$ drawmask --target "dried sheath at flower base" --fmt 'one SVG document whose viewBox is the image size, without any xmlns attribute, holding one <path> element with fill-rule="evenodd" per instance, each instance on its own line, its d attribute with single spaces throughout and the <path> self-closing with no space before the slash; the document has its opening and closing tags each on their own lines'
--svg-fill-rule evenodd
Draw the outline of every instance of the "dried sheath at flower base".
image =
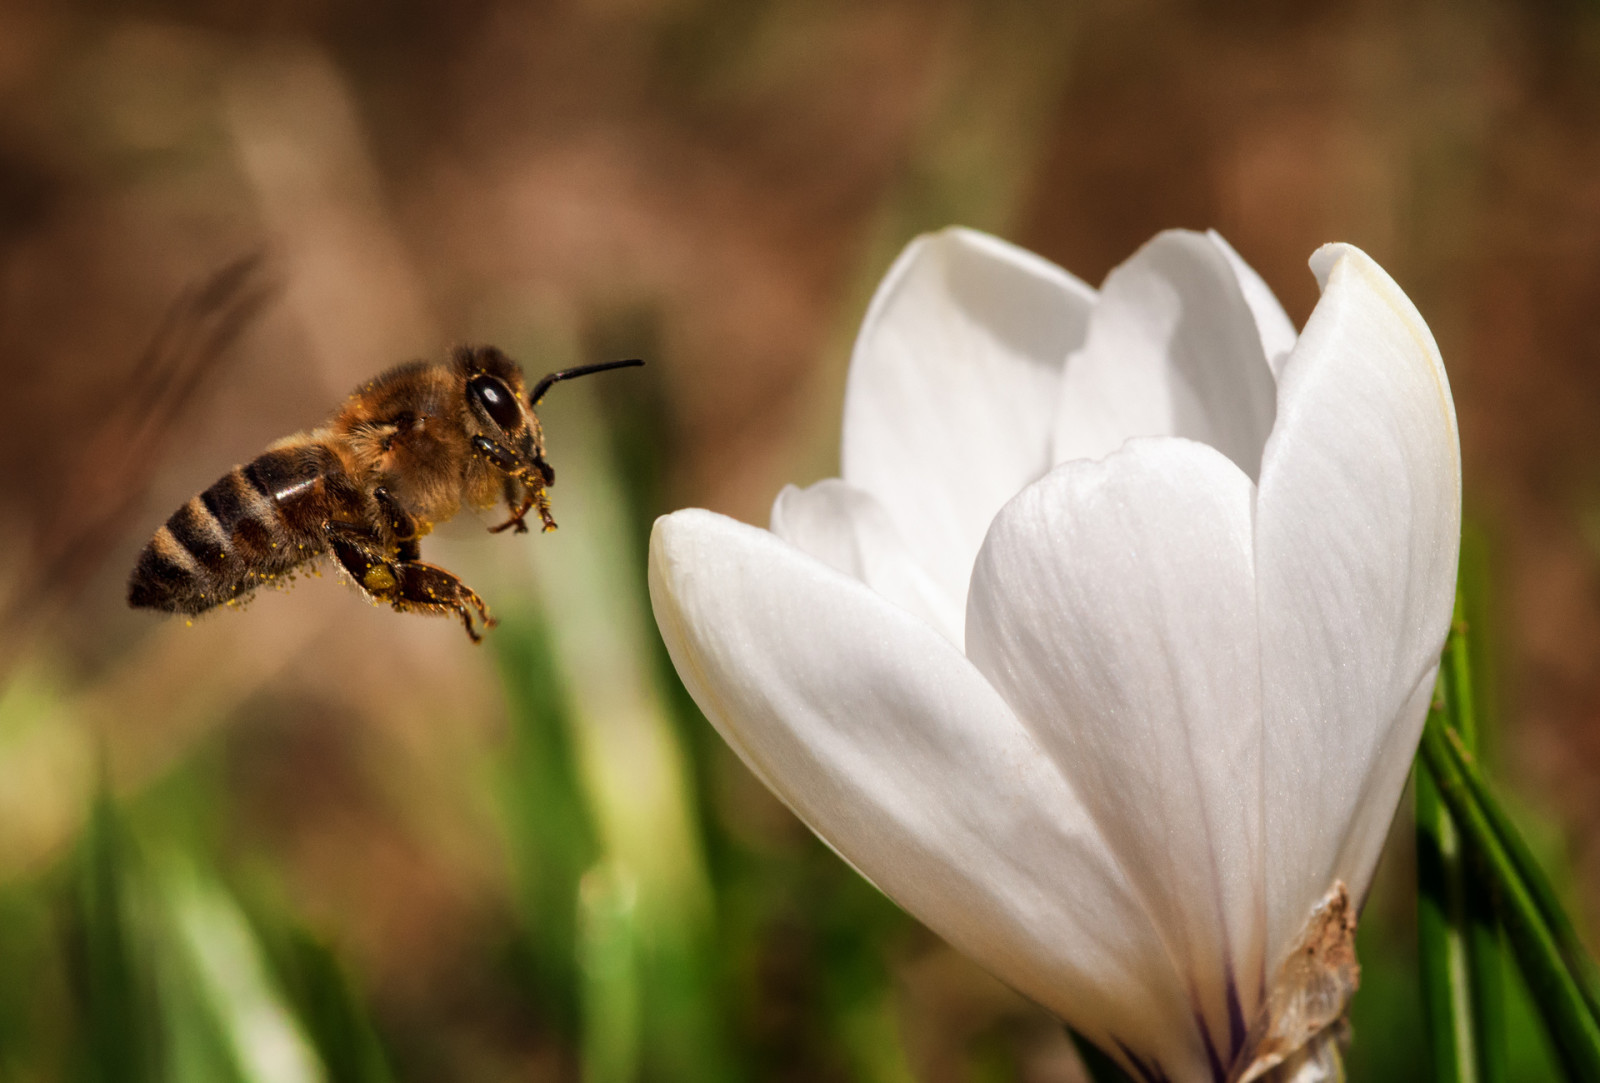
<svg viewBox="0 0 1600 1083">
<path fill-rule="evenodd" d="M 1337 1076 L 1321 1074 L 1338 1070 L 1338 1047 L 1344 1039 L 1346 1006 L 1359 984 L 1360 968 L 1355 955 L 1356 913 L 1344 882 L 1338 882 L 1314 911 L 1302 935 L 1279 968 L 1267 998 L 1245 1045 L 1252 1058 L 1237 1077 L 1237 1083 L 1293 1078 L 1303 1083 Z"/>
</svg>

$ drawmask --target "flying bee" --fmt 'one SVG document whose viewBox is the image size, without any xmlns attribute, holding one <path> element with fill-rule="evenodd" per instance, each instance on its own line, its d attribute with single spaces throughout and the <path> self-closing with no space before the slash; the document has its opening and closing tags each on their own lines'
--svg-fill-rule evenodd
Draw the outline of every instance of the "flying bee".
<svg viewBox="0 0 1600 1083">
<path fill-rule="evenodd" d="M 194 615 L 239 598 L 328 552 L 368 597 L 399 610 L 458 616 L 474 643 L 494 622 L 477 594 L 446 569 L 420 561 L 419 539 L 438 523 L 452 518 L 463 503 L 486 508 L 503 498 L 510 517 L 489 530 L 527 532 L 526 516 L 536 509 L 545 531 L 556 529 L 547 491 L 554 481 L 535 407 L 556 382 L 644 362 L 630 359 L 582 366 L 548 374 L 527 394 L 519 366 L 495 347 L 460 347 L 444 362 L 414 362 L 394 367 L 356 390 L 324 426 L 280 440 L 249 463 L 236 467 L 176 511 L 143 548 L 129 581 L 129 605 Z"/>
</svg>

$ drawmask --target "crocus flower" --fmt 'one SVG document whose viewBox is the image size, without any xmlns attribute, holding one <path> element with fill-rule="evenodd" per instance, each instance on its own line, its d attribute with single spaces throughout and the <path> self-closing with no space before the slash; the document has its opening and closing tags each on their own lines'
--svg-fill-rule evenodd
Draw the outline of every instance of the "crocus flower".
<svg viewBox="0 0 1600 1083">
<path fill-rule="evenodd" d="M 674 663 L 697 703 L 751 770 L 852 866 L 929 927 L 1108 1052 L 1137 1080 L 1317 1079 L 1357 975 L 1350 937 L 1415 750 L 1451 613 L 1460 519 L 1459 439 L 1447 380 L 1430 330 L 1397 284 L 1361 250 L 1329 244 L 1310 259 L 1323 295 L 1300 335 L 1260 278 L 1215 234 L 1165 232 L 1112 272 L 1098 293 L 1050 263 L 983 234 L 953 229 L 914 241 L 877 291 L 855 349 L 844 408 L 842 477 L 778 495 L 769 533 L 699 509 L 661 518 L 651 537 L 649 581 L 655 614 Z"/>
</svg>

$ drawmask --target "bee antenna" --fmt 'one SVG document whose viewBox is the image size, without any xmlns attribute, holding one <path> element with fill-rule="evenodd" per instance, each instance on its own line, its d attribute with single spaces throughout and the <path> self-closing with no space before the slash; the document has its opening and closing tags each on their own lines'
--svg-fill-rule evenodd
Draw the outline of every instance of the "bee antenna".
<svg viewBox="0 0 1600 1083">
<path fill-rule="evenodd" d="M 536 384 L 530 396 L 530 405 L 535 406 L 540 402 L 551 386 L 558 382 L 609 370 L 627 367 L 636 367 L 644 365 L 643 359 L 631 359 L 602 362 L 570 368 L 546 375 Z"/>
</svg>

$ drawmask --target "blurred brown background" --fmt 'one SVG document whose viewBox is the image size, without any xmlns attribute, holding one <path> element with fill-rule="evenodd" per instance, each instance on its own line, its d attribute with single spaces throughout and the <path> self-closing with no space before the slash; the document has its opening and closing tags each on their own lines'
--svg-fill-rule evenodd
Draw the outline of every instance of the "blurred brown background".
<svg viewBox="0 0 1600 1083">
<path fill-rule="evenodd" d="M 660 509 L 694 503 L 761 523 L 779 486 L 833 473 L 848 345 L 874 283 L 910 236 L 954 221 L 993 230 L 1095 282 L 1160 228 L 1217 228 L 1266 277 L 1298 324 L 1317 296 L 1305 259 L 1328 239 L 1365 247 L 1408 289 L 1441 342 L 1461 415 L 1468 516 L 1483 539 L 1499 732 L 1496 766 L 1550 823 L 1591 914 L 1600 901 L 1600 100 L 1600 9 L 1579 3 L 875 2 L 783 0 L 592 0 L 564 3 L 2 2 L 0 19 L 0 598 L 7 599 L 6 666 L 58 700 L 82 741 L 42 726 L 7 741 L 14 766 L 0 791 L 0 876 L 44 876 L 69 845 L 102 763 L 119 793 L 138 794 L 191 756 L 215 756 L 226 797 L 219 846 L 244 866 L 270 866 L 294 908 L 338 943 L 392 1031 L 425 1031 L 438 1078 L 517 1078 L 562 1070 L 463 953 L 500 920 L 506 889 L 470 764 L 495 755 L 504 710 L 489 654 L 469 650 L 454 625 L 372 611 L 330 577 L 186 628 L 123 608 L 123 580 L 137 550 L 169 510 L 271 440 L 315 422 L 362 378 L 458 341 L 498 341 L 537 373 L 595 355 L 642 354 Z M 147 347 L 174 299 L 231 260 L 259 250 L 275 293 L 155 432 L 123 439 L 146 383 Z M 922 1001 L 1005 998 L 924 943 L 898 1010 L 918 1073 L 949 1078 L 944 1021 L 982 1011 Z M 472 522 L 436 538 L 435 558 L 507 593 L 513 550 L 557 541 L 482 537 Z M 749 831 L 792 842 L 804 835 L 729 763 L 713 799 L 760 811 Z M 552 395 L 551 461 L 583 422 Z M 553 492 L 566 536 L 581 479 Z M 573 390 L 574 405 L 631 393 Z"/>
</svg>

